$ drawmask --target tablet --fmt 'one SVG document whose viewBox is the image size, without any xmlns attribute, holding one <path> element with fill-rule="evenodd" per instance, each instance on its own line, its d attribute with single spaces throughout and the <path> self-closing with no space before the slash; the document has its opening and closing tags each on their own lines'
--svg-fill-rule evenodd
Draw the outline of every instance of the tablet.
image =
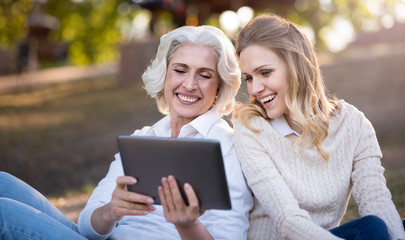
<svg viewBox="0 0 405 240">
<path fill-rule="evenodd" d="M 219 141 L 204 139 L 178 138 L 171 138 L 144 136 L 130 136 L 122 135 L 118 137 L 118 146 L 125 175 L 135 177 L 137 181 L 136 185 L 128 186 L 128 190 L 143 194 L 154 198 L 156 204 L 161 204 L 158 192 L 158 186 L 161 186 L 161 178 L 171 175 L 175 177 L 184 200 L 187 203 L 183 187 L 185 183 L 189 183 L 193 188 L 198 198 L 201 209 L 231 209 L 231 204 L 220 145 Z"/>
</svg>

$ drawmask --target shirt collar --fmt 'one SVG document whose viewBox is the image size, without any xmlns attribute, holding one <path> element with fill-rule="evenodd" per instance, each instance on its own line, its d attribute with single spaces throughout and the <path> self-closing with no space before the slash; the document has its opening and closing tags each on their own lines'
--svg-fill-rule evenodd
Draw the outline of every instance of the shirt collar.
<svg viewBox="0 0 405 240">
<path fill-rule="evenodd" d="M 288 124 L 284 116 L 282 114 L 282 116 L 270 120 L 270 123 L 275 130 L 282 135 L 285 136 L 292 134 L 294 134 L 298 136 L 302 136 L 301 135 L 292 129 Z"/>
<path fill-rule="evenodd" d="M 207 137 L 209 131 L 216 121 L 220 118 L 218 114 L 213 110 L 209 110 L 181 128 L 179 137 L 186 135 L 188 135 L 191 131 L 197 133 L 201 134 L 203 137 Z M 159 136 L 171 137 L 172 132 L 171 125 L 171 121 L 170 114 L 156 123 L 152 126 L 152 130 Z"/>
</svg>

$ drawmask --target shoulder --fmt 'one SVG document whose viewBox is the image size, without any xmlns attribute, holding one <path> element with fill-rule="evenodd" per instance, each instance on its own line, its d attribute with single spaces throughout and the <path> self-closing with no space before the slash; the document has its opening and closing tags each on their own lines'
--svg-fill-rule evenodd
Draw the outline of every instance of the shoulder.
<svg viewBox="0 0 405 240">
<path fill-rule="evenodd" d="M 235 121 L 234 128 L 235 133 L 235 137 L 238 137 L 242 135 L 258 135 L 263 134 L 267 135 L 272 132 L 274 131 L 274 130 L 268 120 L 260 116 L 253 116 L 255 117 L 251 117 L 248 121 L 247 124 L 242 123 L 239 119 Z M 254 130 L 258 130 L 259 131 L 254 131 Z"/>
<path fill-rule="evenodd" d="M 206 138 L 218 140 L 221 144 L 221 148 L 225 151 L 229 151 L 233 146 L 233 137 L 234 131 L 232 127 L 230 126 L 228 122 L 221 118 L 220 118 L 213 124 L 208 133 Z"/>
<path fill-rule="evenodd" d="M 170 118 L 167 116 L 164 117 L 151 126 L 145 126 L 140 129 L 135 130 L 132 135 L 144 136 L 157 135 L 162 132 L 165 132 L 168 127 L 169 125 L 170 127 Z"/>
<path fill-rule="evenodd" d="M 256 116 L 249 118 L 248 122 L 249 126 L 256 128 L 261 128 L 268 125 L 269 123 L 267 120 L 260 116 Z M 244 124 L 238 119 L 235 122 L 234 127 L 236 132 L 236 129 L 241 130 L 248 129 L 248 127 Z"/>
<path fill-rule="evenodd" d="M 209 135 L 212 135 L 221 138 L 232 138 L 234 131 L 233 129 L 228 122 L 221 118 L 219 118 L 212 126 L 212 127 L 209 132 Z"/>
<path fill-rule="evenodd" d="M 364 131 L 366 129 L 368 131 L 373 129 L 371 122 L 367 119 L 363 112 L 354 106 L 348 103 L 343 100 L 340 100 L 337 105 L 336 115 L 331 119 L 330 124 L 330 133 L 344 129 L 350 129 L 354 132 Z"/>
<path fill-rule="evenodd" d="M 150 126 L 145 126 L 140 129 L 135 130 L 132 135 L 140 136 L 144 135 L 148 135 L 151 131 L 152 127 Z"/>
<path fill-rule="evenodd" d="M 357 122 L 359 124 L 365 121 L 368 121 L 363 112 L 361 111 L 356 107 L 355 106 L 348 103 L 343 100 L 340 100 L 337 105 L 338 106 L 337 113 L 338 114 L 336 114 L 339 119 L 345 120 L 353 123 L 353 124 Z"/>
</svg>

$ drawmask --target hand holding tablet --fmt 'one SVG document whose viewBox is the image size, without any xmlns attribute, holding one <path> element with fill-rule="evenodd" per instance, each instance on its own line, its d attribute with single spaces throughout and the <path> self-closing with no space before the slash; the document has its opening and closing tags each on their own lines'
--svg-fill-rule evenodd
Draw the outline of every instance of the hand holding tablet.
<svg viewBox="0 0 405 240">
<path fill-rule="evenodd" d="M 160 204 L 160 199 L 158 193 L 158 187 L 162 185 L 162 178 L 170 175 L 175 177 L 181 194 L 187 205 L 184 189 L 184 184 L 189 183 L 196 193 L 201 209 L 231 209 L 231 205 L 227 182 L 221 150 L 219 142 L 214 140 L 200 139 L 152 137 L 148 136 L 118 136 L 118 144 L 125 175 L 132 176 L 137 179 L 137 184 L 128 187 L 128 190 L 149 196 L 155 199 L 155 204 Z"/>
</svg>

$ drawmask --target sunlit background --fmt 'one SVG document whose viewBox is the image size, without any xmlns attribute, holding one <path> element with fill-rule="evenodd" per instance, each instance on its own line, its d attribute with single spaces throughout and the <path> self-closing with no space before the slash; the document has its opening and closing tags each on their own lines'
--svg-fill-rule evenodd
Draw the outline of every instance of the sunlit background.
<svg viewBox="0 0 405 240">
<path fill-rule="evenodd" d="M 208 24 L 221 27 L 231 38 L 255 15 L 265 12 L 273 12 L 284 16 L 301 25 L 311 40 L 320 50 L 335 53 L 342 51 L 351 42 L 355 39 L 358 33 L 377 31 L 383 28 L 391 28 L 396 24 L 405 22 L 405 0 L 320 0 L 316 1 L 296 0 L 250 1 L 246 0 L 230 1 L 221 0 L 217 1 L 183 0 L 131 0 L 127 1 L 89 0 L 2 0 L 0 4 L 0 50 L 4 52 L 11 51 L 10 55 L 17 54 L 22 42 L 35 38 L 45 37 L 38 31 L 48 31 L 46 38 L 60 52 L 66 51 L 64 56 L 61 52 L 56 56 L 42 57 L 37 65 L 30 67 L 39 68 L 62 63 L 54 59 L 64 60 L 63 64 L 83 65 L 94 64 L 106 64 L 118 61 L 120 57 L 119 49 L 116 45 L 125 42 L 138 40 L 147 37 L 151 34 L 159 36 L 180 25 L 195 25 Z M 20 70 L 12 66 L 8 70 L 3 68 L 2 73 L 10 73 Z"/>
</svg>

